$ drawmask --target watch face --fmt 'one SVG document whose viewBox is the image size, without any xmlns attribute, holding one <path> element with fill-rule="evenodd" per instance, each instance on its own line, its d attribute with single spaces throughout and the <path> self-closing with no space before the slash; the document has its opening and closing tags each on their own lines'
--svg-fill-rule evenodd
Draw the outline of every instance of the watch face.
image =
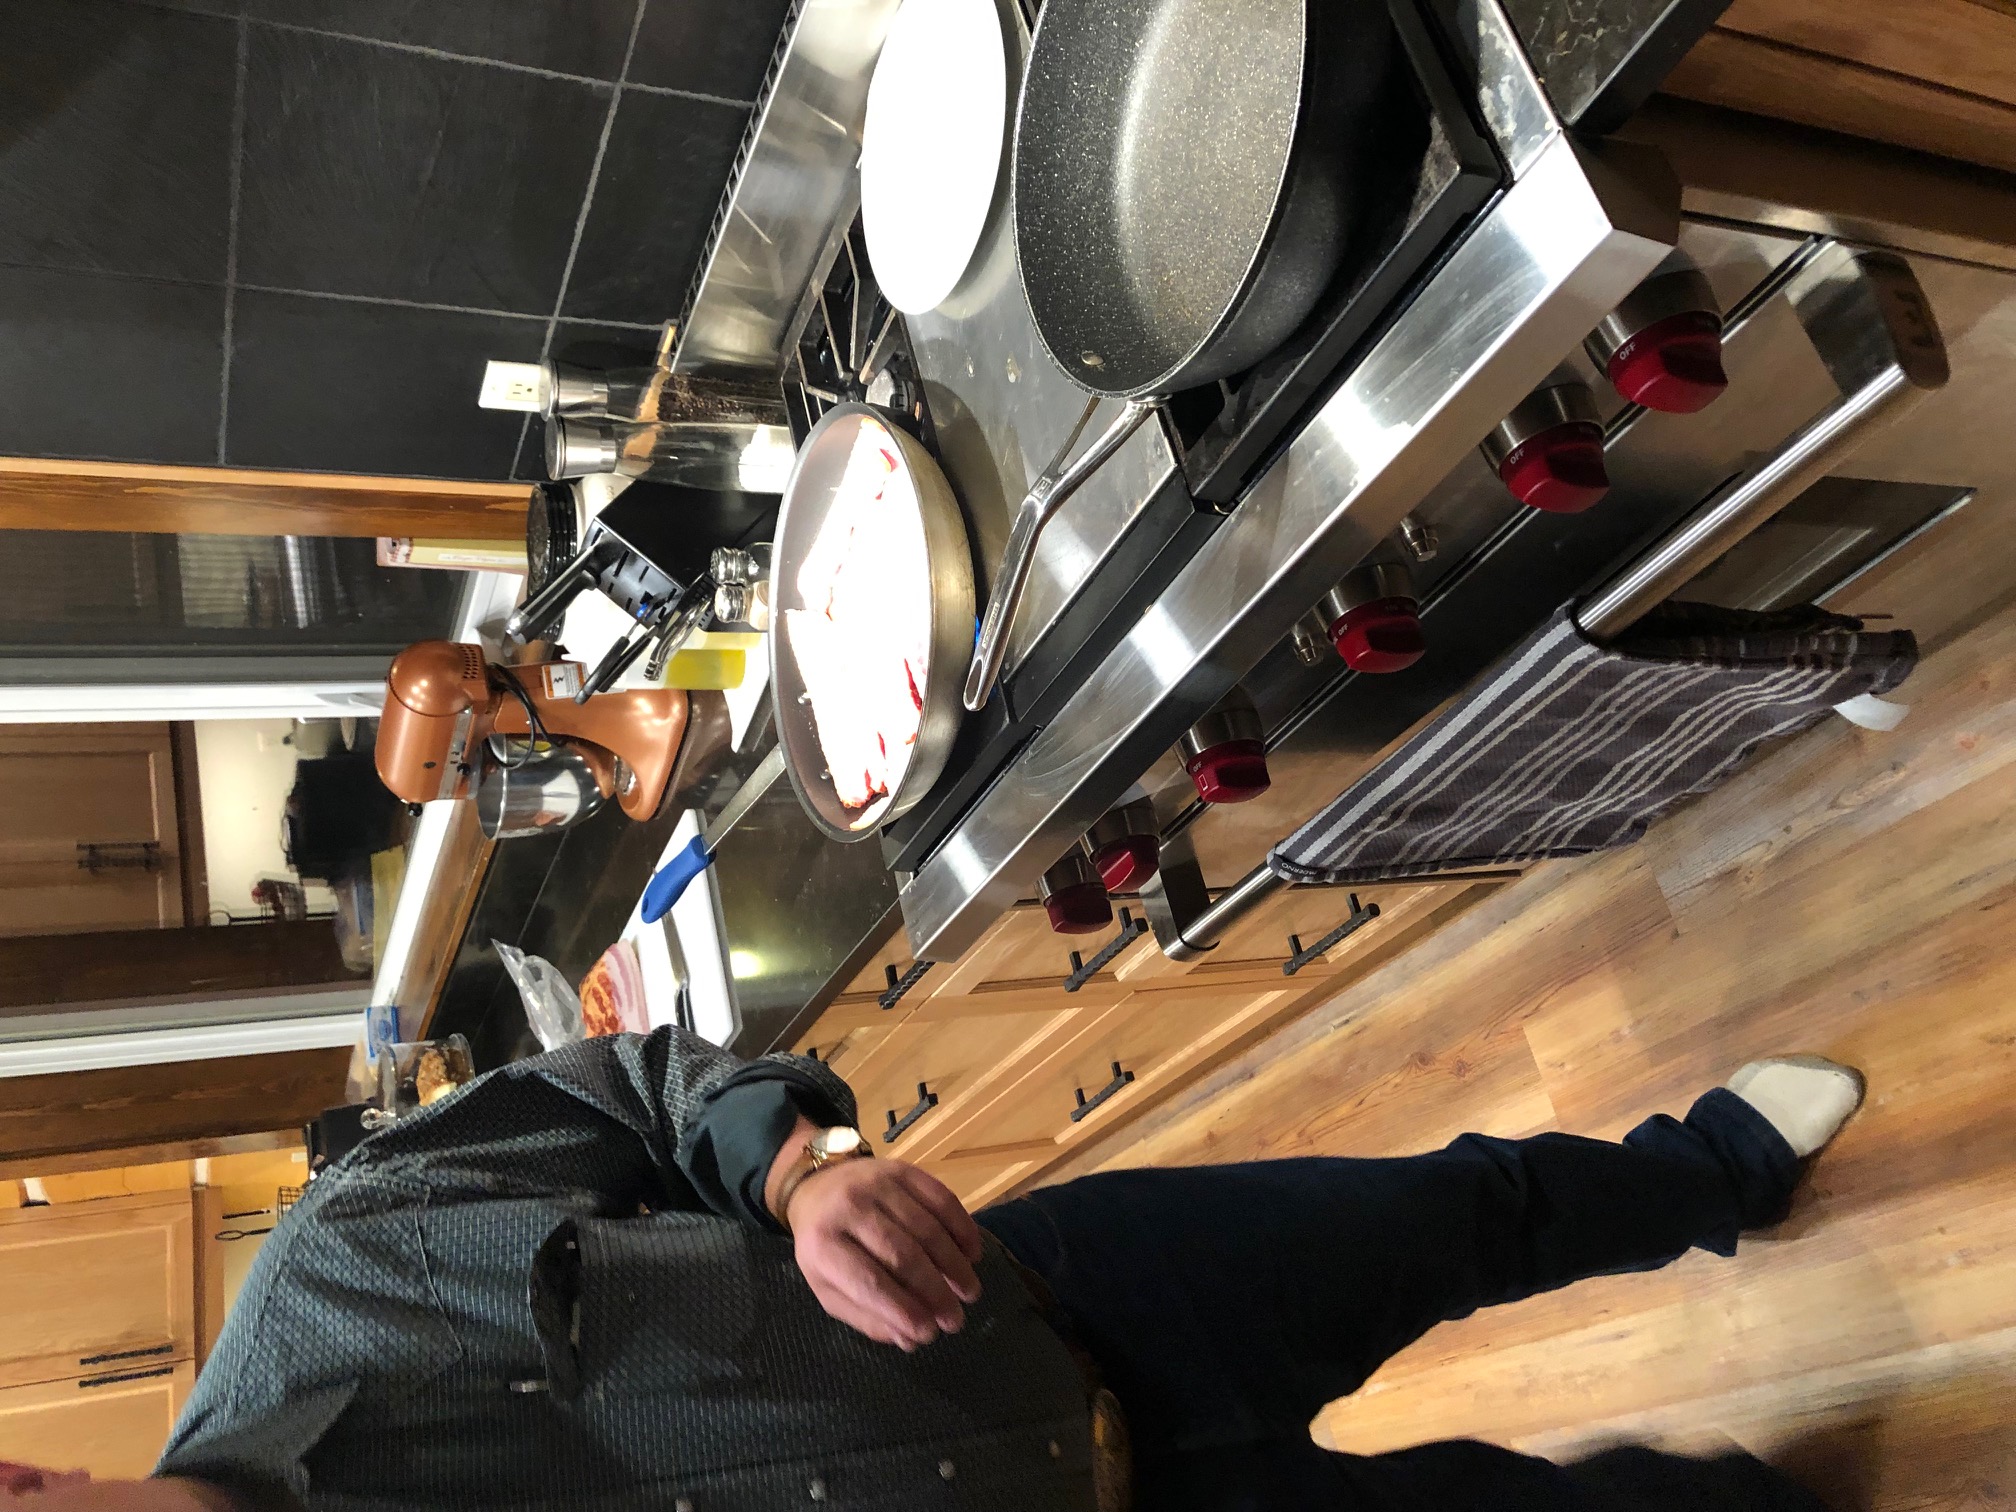
<svg viewBox="0 0 2016 1512">
<path fill-rule="evenodd" d="M 852 1154 L 865 1147 L 865 1141 L 858 1130 L 850 1127 L 825 1128 L 814 1135 L 811 1142 L 819 1154 L 828 1158 Z"/>
</svg>

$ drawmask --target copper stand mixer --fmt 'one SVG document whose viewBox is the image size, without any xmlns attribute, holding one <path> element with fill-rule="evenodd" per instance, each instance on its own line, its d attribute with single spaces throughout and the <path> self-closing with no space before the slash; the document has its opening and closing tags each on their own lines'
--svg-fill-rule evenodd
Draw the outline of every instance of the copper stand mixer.
<svg viewBox="0 0 2016 1512">
<path fill-rule="evenodd" d="M 475 797 L 493 839 L 529 834 L 580 820 L 613 796 L 632 820 L 650 819 L 661 807 L 687 722 L 687 695 L 680 690 L 658 689 L 605 693 L 577 703 L 584 670 L 579 662 L 553 661 L 511 666 L 487 662 L 478 645 L 430 639 L 410 646 L 394 660 L 387 676 L 388 692 L 376 742 L 376 769 L 389 790 L 408 803 Z M 520 774 L 519 791 L 556 787 L 555 777 L 571 777 L 576 794 L 567 801 L 513 814 L 510 775 Z"/>
</svg>

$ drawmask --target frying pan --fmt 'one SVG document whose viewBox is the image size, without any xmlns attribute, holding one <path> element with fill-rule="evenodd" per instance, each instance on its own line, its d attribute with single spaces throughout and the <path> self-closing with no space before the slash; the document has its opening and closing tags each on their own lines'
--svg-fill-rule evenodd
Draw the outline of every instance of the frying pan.
<svg viewBox="0 0 2016 1512">
<path fill-rule="evenodd" d="M 1078 425 L 1017 511 L 963 691 L 966 708 L 980 709 L 992 691 L 1041 530 L 1071 494 L 1175 391 L 1213 382 L 1248 368 L 1282 343 L 1310 313 L 1341 262 L 1350 218 L 1348 162 L 1390 55 L 1390 21 L 1384 7 L 1317 0 L 1045 0 L 1022 86 L 1013 147 L 1014 235 L 1021 277 L 1037 334 L 1051 358 L 1093 397 Z M 1074 460 L 1069 460 L 1100 398 L 1127 399 L 1123 412 Z"/>
<path fill-rule="evenodd" d="M 782 773 L 787 774 L 805 812 L 823 833 L 844 843 L 863 840 L 916 805 L 943 772 L 962 718 L 956 679 L 974 635 L 975 598 L 971 549 L 963 516 L 942 470 L 925 446 L 870 405 L 851 403 L 834 406 L 808 433 L 784 493 L 772 546 L 772 624 L 767 637 L 772 701 L 779 742 L 705 831 L 669 859 L 647 885 L 640 916 L 653 923 L 667 914 L 691 881 L 707 868 L 719 843 Z M 929 629 L 918 733 L 909 760 L 888 794 L 862 810 L 842 804 L 825 764 L 812 706 L 788 635 L 786 611 L 807 608 L 798 575 L 839 501 L 839 489 L 857 440 L 865 429 L 894 444 L 899 466 L 883 496 L 889 507 L 912 511 L 923 545 L 928 580 L 922 585 L 891 583 L 894 592 L 923 590 L 928 600 Z"/>
<path fill-rule="evenodd" d="M 783 499 L 774 538 L 772 575 L 773 621 L 768 640 L 773 704 L 786 770 L 806 812 L 824 833 L 840 841 L 859 841 L 914 807 L 942 774 L 961 721 L 957 678 L 973 636 L 975 601 L 971 550 L 963 517 L 943 471 L 923 444 L 869 405 L 844 403 L 831 410 L 814 426 L 803 445 Z M 908 762 L 886 797 L 859 811 L 843 805 L 825 768 L 812 708 L 786 626 L 787 611 L 806 607 L 796 578 L 838 501 L 839 485 L 858 436 L 865 428 L 895 442 L 900 466 L 884 496 L 891 508 L 915 509 L 930 580 L 924 585 L 892 584 L 892 590 L 927 593 L 930 626 L 918 734 Z"/>
</svg>

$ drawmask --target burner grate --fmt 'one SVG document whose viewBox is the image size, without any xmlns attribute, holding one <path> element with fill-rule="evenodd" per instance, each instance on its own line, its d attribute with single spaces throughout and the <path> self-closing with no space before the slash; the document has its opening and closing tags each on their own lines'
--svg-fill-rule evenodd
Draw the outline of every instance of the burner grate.
<svg viewBox="0 0 2016 1512">
<path fill-rule="evenodd" d="M 870 403 L 899 419 L 936 450 L 922 383 L 903 319 L 882 294 L 867 260 L 863 227 L 858 215 L 846 236 L 840 240 L 828 269 L 807 298 L 802 328 L 787 352 L 783 380 L 787 409 L 795 438 L 801 443 L 824 414 L 841 403 Z"/>
</svg>

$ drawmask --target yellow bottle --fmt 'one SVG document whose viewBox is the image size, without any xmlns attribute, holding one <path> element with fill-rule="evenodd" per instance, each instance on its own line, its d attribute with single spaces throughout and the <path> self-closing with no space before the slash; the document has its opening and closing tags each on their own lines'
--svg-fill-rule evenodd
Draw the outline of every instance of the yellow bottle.
<svg viewBox="0 0 2016 1512">
<path fill-rule="evenodd" d="M 693 634 L 668 662 L 661 680 L 662 687 L 689 690 L 723 690 L 739 687 L 747 675 L 749 655 L 762 653 L 763 636 L 759 633 L 702 631 Z"/>
</svg>

